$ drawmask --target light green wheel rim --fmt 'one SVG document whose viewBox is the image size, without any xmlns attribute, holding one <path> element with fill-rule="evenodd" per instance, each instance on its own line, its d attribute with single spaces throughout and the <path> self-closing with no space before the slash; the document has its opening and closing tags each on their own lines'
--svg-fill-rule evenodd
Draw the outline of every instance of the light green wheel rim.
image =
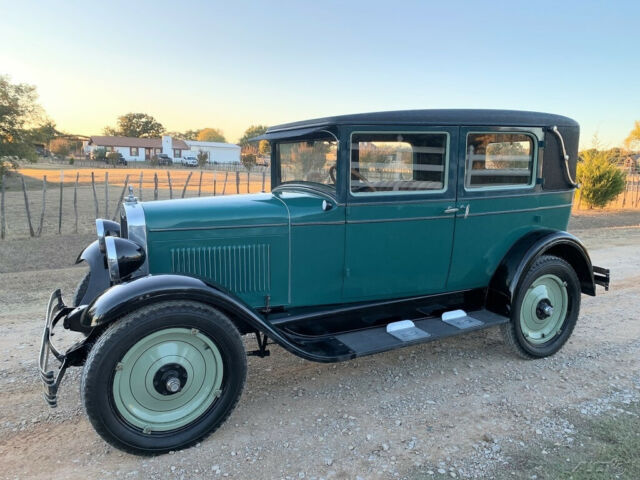
<svg viewBox="0 0 640 480">
<path fill-rule="evenodd" d="M 520 311 L 520 324 L 523 335 L 528 342 L 535 345 L 543 344 L 554 338 L 561 330 L 567 314 L 569 298 L 566 283 L 555 275 L 549 274 L 540 277 L 534 281 L 528 289 L 524 297 Z M 549 315 L 540 315 L 540 305 L 549 305 L 551 309 Z"/>
<path fill-rule="evenodd" d="M 195 329 L 181 328 L 170 328 L 155 332 L 143 338 L 132 346 L 116 366 L 112 390 L 116 409 L 123 419 L 132 425 L 141 428 L 145 433 L 169 431 L 188 425 L 206 412 L 219 396 L 223 375 L 223 362 L 218 348 L 212 340 Z M 164 395 L 157 391 L 153 383 L 154 377 L 162 367 L 173 364 L 178 365 L 186 371 L 187 379 L 179 392 L 172 394 Z"/>
</svg>

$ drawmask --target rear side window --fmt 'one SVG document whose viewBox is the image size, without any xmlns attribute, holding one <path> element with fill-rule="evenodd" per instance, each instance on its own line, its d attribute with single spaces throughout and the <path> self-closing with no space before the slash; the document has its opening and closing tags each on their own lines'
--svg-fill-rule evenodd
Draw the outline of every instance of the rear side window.
<svg viewBox="0 0 640 480">
<path fill-rule="evenodd" d="M 444 133 L 353 133 L 351 139 L 350 188 L 353 194 L 417 191 L 444 191 L 446 187 L 446 171 L 448 135 Z"/>
<path fill-rule="evenodd" d="M 471 133 L 467 135 L 465 188 L 524 186 L 531 185 L 534 160 L 534 145 L 532 137 L 526 134 L 516 133 Z"/>
</svg>

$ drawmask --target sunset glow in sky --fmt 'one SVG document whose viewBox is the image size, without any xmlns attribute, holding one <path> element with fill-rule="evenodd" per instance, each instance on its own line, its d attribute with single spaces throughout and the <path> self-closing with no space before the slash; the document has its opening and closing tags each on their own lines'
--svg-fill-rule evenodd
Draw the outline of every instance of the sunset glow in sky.
<svg viewBox="0 0 640 480">
<path fill-rule="evenodd" d="M 42 106 L 62 131 L 78 134 L 100 134 L 106 125 L 114 125 L 117 117 L 128 112 L 149 112 L 170 131 L 215 127 L 223 129 L 228 141 L 236 141 L 250 124 L 273 124 L 335 114 L 418 108 L 509 108 L 551 112 L 574 117 L 582 126 L 581 146 L 588 146 L 595 132 L 606 145 L 619 146 L 640 116 L 640 61 L 638 55 L 639 1 L 495 1 L 477 2 L 381 1 L 165 2 L 86 1 L 42 2 L 0 0 L 0 74 L 37 86 Z"/>
</svg>

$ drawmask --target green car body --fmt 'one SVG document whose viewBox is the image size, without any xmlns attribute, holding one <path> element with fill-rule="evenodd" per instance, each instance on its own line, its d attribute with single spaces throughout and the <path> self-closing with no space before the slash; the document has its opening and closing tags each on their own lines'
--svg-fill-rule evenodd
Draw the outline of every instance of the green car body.
<svg viewBox="0 0 640 480">
<path fill-rule="evenodd" d="M 116 446 L 138 452 L 164 451 L 189 444 L 222 422 L 241 392 L 245 366 L 239 334 L 255 334 L 259 348 L 249 355 L 268 356 L 268 340 L 308 360 L 327 362 L 340 361 L 499 325 L 508 341 L 525 359 L 552 355 L 566 342 L 578 318 L 581 293 L 595 295 L 597 284 L 609 288 L 609 270 L 593 266 L 584 245 L 566 231 L 574 197 L 579 131 L 577 122 L 562 116 L 530 112 L 479 110 L 417 110 L 331 117 L 273 127 L 255 141 L 269 140 L 271 148 L 271 192 L 139 203 L 132 195 L 123 203 L 120 223 L 97 220 L 98 239 L 77 258 L 90 264 L 90 273 L 79 287 L 72 306 L 65 306 L 59 291 L 54 292 L 48 308 L 40 360 L 47 401 L 55 407 L 59 383 L 66 367 L 85 364 L 87 411 L 98 432 Z M 69 329 L 84 332 L 88 338 L 62 355 L 50 342 L 51 331 L 59 320 Z M 195 380 L 215 396 L 211 404 L 184 400 Z M 57 376 L 46 365 L 50 351 L 63 363 Z M 155 418 L 147 406 L 171 405 L 169 412 Z M 127 389 L 137 377 L 148 386 L 145 392 Z M 214 366 L 216 383 L 209 386 L 206 365 Z M 99 404 L 105 395 L 114 397 L 110 404 Z M 102 418 L 104 410 L 113 411 L 109 419 Z M 202 369 L 191 367 L 202 357 Z"/>
</svg>

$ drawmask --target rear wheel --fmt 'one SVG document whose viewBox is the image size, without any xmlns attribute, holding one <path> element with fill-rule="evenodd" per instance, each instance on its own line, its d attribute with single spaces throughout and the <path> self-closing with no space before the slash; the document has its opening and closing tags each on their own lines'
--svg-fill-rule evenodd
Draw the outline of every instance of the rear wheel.
<svg viewBox="0 0 640 480">
<path fill-rule="evenodd" d="M 240 335 L 230 320 L 220 312 L 208 306 L 193 302 L 164 302 L 143 308 L 127 315 L 106 330 L 92 349 L 85 365 L 82 381 L 82 399 L 89 418 L 95 429 L 105 440 L 118 448 L 134 453 L 149 454 L 187 447 L 214 431 L 229 415 L 239 400 L 246 376 L 246 356 Z"/>
<path fill-rule="evenodd" d="M 553 256 L 541 256 L 534 263 L 521 282 L 516 292 L 512 312 L 511 321 L 501 327 L 506 342 L 523 358 L 539 358 L 554 354 L 566 343 L 574 328 L 579 314 L 581 293 L 579 280 L 573 268 L 563 259 Z"/>
</svg>

